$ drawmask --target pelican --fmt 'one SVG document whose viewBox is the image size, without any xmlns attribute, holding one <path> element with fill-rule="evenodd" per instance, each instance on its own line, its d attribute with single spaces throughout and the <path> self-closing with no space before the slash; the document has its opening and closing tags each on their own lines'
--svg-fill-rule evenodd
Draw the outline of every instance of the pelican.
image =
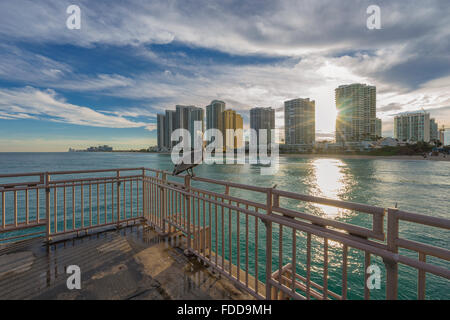
<svg viewBox="0 0 450 320">
<path fill-rule="evenodd" d="M 173 175 L 178 175 L 183 172 L 186 171 L 190 176 L 194 176 L 193 168 L 197 166 L 202 163 L 203 159 L 203 149 L 199 149 L 201 150 L 197 150 L 189 151 L 184 153 L 182 158 L 175 164 L 173 172 Z M 196 158 L 197 156 L 197 160 L 196 162 Z"/>
</svg>

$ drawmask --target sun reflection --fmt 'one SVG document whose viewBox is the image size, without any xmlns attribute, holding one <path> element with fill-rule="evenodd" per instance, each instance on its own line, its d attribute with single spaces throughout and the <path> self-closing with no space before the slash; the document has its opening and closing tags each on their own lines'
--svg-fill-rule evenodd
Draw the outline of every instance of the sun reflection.
<svg viewBox="0 0 450 320">
<path fill-rule="evenodd" d="M 316 159 L 312 161 L 312 194 L 316 196 L 334 199 L 343 200 L 340 195 L 348 188 L 352 180 L 347 171 L 345 171 L 346 164 L 342 161 L 338 159 Z M 319 204 L 315 204 L 314 207 L 320 210 L 321 214 L 331 218 L 342 216 L 346 210 L 341 209 L 334 207 Z"/>
</svg>

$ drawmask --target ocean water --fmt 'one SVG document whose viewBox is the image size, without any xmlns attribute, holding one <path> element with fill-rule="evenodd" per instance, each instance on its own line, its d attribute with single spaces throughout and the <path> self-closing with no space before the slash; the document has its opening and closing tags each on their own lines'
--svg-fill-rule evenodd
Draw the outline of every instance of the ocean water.
<svg viewBox="0 0 450 320">
<path fill-rule="evenodd" d="M 290 156 L 280 156 L 277 174 L 273 176 L 260 175 L 260 165 L 201 165 L 195 169 L 195 174 L 199 176 L 267 187 L 277 185 L 278 189 L 300 193 L 385 207 L 392 207 L 396 206 L 400 209 L 437 217 L 450 218 L 450 162 L 406 160 L 310 158 L 302 158 Z M 173 166 L 169 155 L 140 153 L 0 153 L 0 173 L 12 173 L 142 167 L 171 170 Z M 325 217 L 363 226 L 370 226 L 370 222 L 365 215 L 325 206 L 291 202 L 283 204 L 294 209 Z M 450 248 L 450 232 L 405 223 L 400 225 L 400 231 L 403 238 L 420 241 L 444 248 Z M 349 298 L 358 299 L 362 298 L 364 279 L 364 257 L 362 253 L 352 249 L 349 254 Z M 329 289 L 338 293 L 340 289 L 342 251 L 339 245 L 329 241 Z M 399 288 L 399 297 L 405 299 L 415 298 L 417 289 L 417 270 L 400 265 Z M 450 281 L 427 274 L 426 292 L 428 298 L 441 299 L 450 299 Z M 323 260 L 323 243 L 313 237 L 312 279 L 319 284 L 324 280 L 319 276 Z M 298 257 L 296 263 L 297 271 L 304 276 L 305 258 L 305 235 L 300 232 L 296 235 L 296 248 Z M 259 242 L 258 260 L 261 265 L 259 269 L 259 279 L 264 281 L 264 225 L 259 226 Z M 292 240 L 292 229 L 283 228 L 283 253 L 291 252 Z M 279 228 L 274 226 L 273 237 L 274 241 L 273 268 L 278 269 L 278 246 Z M 264 196 L 240 191 L 233 191 L 233 195 L 250 198 L 255 201 L 264 201 Z M 372 290 L 371 298 L 384 298 L 384 280 L 379 290 Z M 380 266 L 382 278 L 384 276 L 384 267 L 381 259 L 374 257 L 371 262 Z M 450 264 L 439 260 L 429 259 L 437 264 L 450 269 Z M 282 265 L 291 262 L 288 254 L 283 256 Z M 249 271 L 254 274 L 255 267 L 250 257 Z M 249 243 L 249 254 L 254 256 L 254 244 Z M 401 253 L 417 258 L 416 254 L 406 251 Z M 255 235 L 251 233 L 250 240 L 254 239 Z M 233 262 L 239 257 L 232 256 Z M 241 254 L 246 249 L 241 246 Z M 244 260 L 239 256 L 242 265 Z"/>
</svg>

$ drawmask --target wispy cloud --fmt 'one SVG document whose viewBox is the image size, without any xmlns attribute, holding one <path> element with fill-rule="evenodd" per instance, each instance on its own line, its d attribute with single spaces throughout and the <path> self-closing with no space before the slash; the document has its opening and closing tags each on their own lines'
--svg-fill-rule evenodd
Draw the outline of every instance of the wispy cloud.
<svg viewBox="0 0 450 320">
<path fill-rule="evenodd" d="M 13 119 L 21 119 L 37 118 L 66 123 L 80 125 L 97 127 L 118 128 L 122 128 L 149 127 L 150 123 L 132 121 L 120 115 L 111 115 L 105 114 L 88 107 L 75 105 L 65 102 L 63 98 L 57 96 L 56 92 L 50 89 L 44 91 L 30 87 L 15 89 L 0 89 L 0 115 L 6 118 Z"/>
</svg>

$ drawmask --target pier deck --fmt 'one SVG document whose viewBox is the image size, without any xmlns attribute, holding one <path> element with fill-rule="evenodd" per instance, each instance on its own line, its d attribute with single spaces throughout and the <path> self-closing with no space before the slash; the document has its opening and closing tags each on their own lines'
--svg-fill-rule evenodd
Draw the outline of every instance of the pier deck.
<svg viewBox="0 0 450 320">
<path fill-rule="evenodd" d="M 117 230 L 111 230 L 72 239 L 59 241 L 48 246 L 40 241 L 33 240 L 0 249 L 0 299 L 170 299 L 253 299 L 253 297 L 236 288 L 231 282 L 208 269 L 195 258 L 187 258 L 183 253 L 184 237 L 161 237 L 142 223 Z M 81 270 L 81 290 L 68 290 L 66 283 L 70 274 L 65 273 L 68 265 L 78 265 Z"/>
</svg>

